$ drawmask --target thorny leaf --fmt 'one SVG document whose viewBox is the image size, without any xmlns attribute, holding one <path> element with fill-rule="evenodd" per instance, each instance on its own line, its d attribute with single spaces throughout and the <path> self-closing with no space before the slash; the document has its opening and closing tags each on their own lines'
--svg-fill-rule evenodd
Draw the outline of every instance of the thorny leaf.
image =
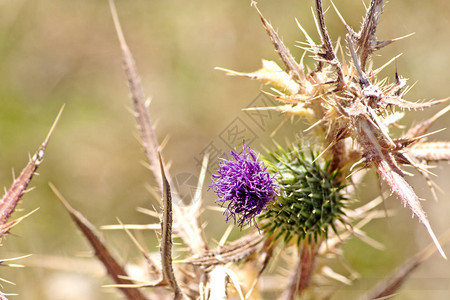
<svg viewBox="0 0 450 300">
<path fill-rule="evenodd" d="M 381 177 L 390 187 L 393 192 L 401 199 L 404 204 L 408 206 L 411 210 L 425 226 L 432 239 L 441 255 L 446 259 L 446 256 L 434 233 L 424 212 L 419 199 L 410 185 L 406 181 L 402 172 L 398 169 L 394 169 L 385 161 L 380 161 L 375 163 L 378 171 Z"/>
<path fill-rule="evenodd" d="M 264 27 L 269 35 L 274 46 L 276 51 L 279 55 L 285 65 L 287 69 L 288 74 L 289 74 L 300 82 L 304 81 L 305 75 L 302 66 L 295 61 L 288 48 L 284 44 L 276 32 L 271 25 L 263 16 L 257 7 L 255 1 L 252 1 L 250 5 L 254 6 L 257 12 L 260 17 Z"/>
<path fill-rule="evenodd" d="M 159 146 L 149 113 L 148 112 L 147 107 L 145 103 L 146 99 L 144 94 L 139 75 L 137 71 L 136 65 L 130 50 L 127 44 L 119 22 L 117 14 L 113 0 L 110 0 L 109 2 L 114 23 L 117 34 L 120 44 L 123 56 L 123 63 L 127 78 L 135 110 L 136 117 L 139 121 L 138 123 L 144 150 L 150 163 L 150 167 L 158 183 L 161 184 L 161 174 L 159 173 L 158 162 L 158 154 Z"/>
<path fill-rule="evenodd" d="M 323 43 L 322 48 L 324 48 L 325 53 L 318 53 L 318 56 L 323 58 L 329 64 L 334 67 L 337 77 L 336 82 L 337 80 L 337 88 L 339 89 L 343 87 L 344 83 L 344 75 L 339 62 L 336 56 L 329 36 L 326 27 L 323 13 L 322 2 L 321 0 L 316 0 L 316 12 L 319 24 L 319 30 L 321 35 L 322 43 Z M 321 68 L 321 61 L 319 61 L 319 72 Z"/>
<path fill-rule="evenodd" d="M 6 222 L 14 211 L 19 201 L 27 190 L 32 178 L 40 164 L 43 160 L 44 154 L 50 138 L 63 111 L 64 105 L 60 110 L 46 138 L 35 154 L 30 158 L 29 162 L 17 179 L 15 179 L 10 189 L 5 194 L 0 203 L 0 238 L 10 230 L 19 221 Z"/>
<path fill-rule="evenodd" d="M 139 75 L 131 52 L 126 42 L 119 20 L 116 8 L 113 0 L 109 0 L 110 9 L 119 42 L 121 47 L 125 71 L 127 76 L 134 106 L 138 125 L 140 130 L 143 146 L 152 170 L 153 174 L 157 181 L 162 192 L 162 180 L 159 165 L 159 160 L 158 153 L 160 149 L 147 107 Z M 174 206 L 175 222 L 181 226 L 176 226 L 178 235 L 182 238 L 186 245 L 191 248 L 192 252 L 196 253 L 200 253 L 207 247 L 198 220 L 192 219 L 189 213 L 179 206 Z M 174 197 L 177 197 L 177 192 L 173 191 Z M 167 171 L 167 177 L 170 177 Z"/>
<path fill-rule="evenodd" d="M 122 278 L 128 276 L 125 270 L 122 266 L 112 255 L 105 242 L 99 233 L 91 223 L 80 213 L 71 207 L 69 203 L 64 198 L 60 192 L 50 183 L 50 187 L 69 213 L 72 219 L 86 238 L 94 250 L 96 256 L 102 263 L 105 267 L 108 273 L 115 283 L 119 285 L 123 285 L 133 283 L 132 281 L 124 279 Z M 135 288 L 119 288 L 119 289 L 127 299 L 134 300 L 143 300 L 147 299 L 141 291 Z"/>
<path fill-rule="evenodd" d="M 428 162 L 435 161 L 446 160 L 446 161 L 450 160 L 450 142 L 425 142 L 419 143 L 414 145 L 408 149 L 408 154 L 413 157 L 419 160 L 424 160 Z"/>
<path fill-rule="evenodd" d="M 412 140 L 420 138 L 425 135 L 425 134 L 438 118 L 439 118 L 449 111 L 450 111 L 450 105 L 448 105 L 430 118 L 419 123 L 414 126 L 411 127 L 402 138 L 408 140 Z"/>
<path fill-rule="evenodd" d="M 383 8 L 383 0 L 372 0 L 368 9 L 360 30 L 356 35 L 352 34 L 352 37 L 356 40 L 357 52 L 359 60 L 361 63 L 362 70 L 365 71 L 366 62 L 372 53 L 377 50 L 386 45 L 388 43 L 381 42 L 376 39 L 375 34 L 377 27 L 379 18 L 382 12 Z"/>
</svg>

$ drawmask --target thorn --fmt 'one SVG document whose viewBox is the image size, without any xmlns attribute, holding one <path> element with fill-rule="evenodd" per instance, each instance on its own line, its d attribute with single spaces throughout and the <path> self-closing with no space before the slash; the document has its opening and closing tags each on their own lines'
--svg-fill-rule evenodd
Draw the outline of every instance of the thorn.
<svg viewBox="0 0 450 300">
<path fill-rule="evenodd" d="M 438 239 L 437 238 L 432 230 L 430 225 L 428 221 L 427 220 L 424 224 L 432 239 L 442 257 L 447 260 L 447 256 L 445 255 L 444 251 L 441 246 Z"/>
<path fill-rule="evenodd" d="M 331 0 L 330 1 L 335 11 L 343 24 L 346 29 L 348 33 L 352 35 L 352 37 L 355 37 L 357 35 L 349 25 L 348 26 L 345 20 L 341 14 L 338 10 L 333 1 Z"/>
<path fill-rule="evenodd" d="M 312 39 L 307 33 L 305 29 L 302 27 L 297 18 L 295 18 L 295 19 L 297 25 L 304 35 L 308 42 L 311 47 L 315 47 L 316 45 Z"/>
<path fill-rule="evenodd" d="M 373 72 L 372 76 L 376 76 L 378 73 L 382 71 L 382 70 L 393 62 L 397 60 L 401 55 L 402 57 L 402 53 L 399 54 L 380 67 L 373 71 Z M 396 72 L 395 70 L 395 79 L 397 84 L 400 84 L 400 80 L 399 76 L 397 72 L 397 62 L 395 65 Z"/>
</svg>

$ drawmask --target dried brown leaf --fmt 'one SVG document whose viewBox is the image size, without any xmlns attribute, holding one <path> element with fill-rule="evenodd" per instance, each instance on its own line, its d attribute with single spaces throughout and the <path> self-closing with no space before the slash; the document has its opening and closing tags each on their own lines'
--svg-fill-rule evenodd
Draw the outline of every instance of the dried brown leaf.
<svg viewBox="0 0 450 300">
<path fill-rule="evenodd" d="M 390 190 L 400 198 L 404 205 L 409 207 L 415 216 L 423 223 L 432 239 L 435 243 L 441 255 L 446 258 L 445 254 L 440 245 L 431 227 L 424 211 L 421 205 L 418 197 L 411 186 L 407 182 L 402 171 L 398 166 L 394 154 L 389 147 L 389 136 L 386 136 L 376 123 L 371 120 L 369 116 L 362 114 L 354 118 L 354 124 L 358 129 L 356 138 L 358 142 L 363 148 L 364 158 L 368 164 L 372 164 L 376 169 L 382 180 L 388 184 Z"/>
</svg>

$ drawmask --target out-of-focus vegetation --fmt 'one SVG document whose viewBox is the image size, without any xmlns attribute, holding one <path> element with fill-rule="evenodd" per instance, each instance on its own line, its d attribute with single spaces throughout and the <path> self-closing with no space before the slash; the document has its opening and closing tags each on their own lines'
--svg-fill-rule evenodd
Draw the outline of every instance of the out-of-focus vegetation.
<svg viewBox="0 0 450 300">
<path fill-rule="evenodd" d="M 0 185 L 10 186 L 12 169 L 19 172 L 42 141 L 61 106 L 65 103 L 66 108 L 51 140 L 38 176 L 31 182 L 36 189 L 26 194 L 13 218 L 40 207 L 38 211 L 13 229 L 0 248 L 0 259 L 31 253 L 35 256 L 24 260 L 25 269 L 2 268 L 1 277 L 15 282 L 17 286 L 5 285 L 5 292 L 19 292 L 18 299 L 70 299 L 67 295 L 58 295 L 71 289 L 74 299 L 120 299 L 115 289 L 99 287 L 108 283 L 95 261 L 86 259 L 86 267 L 79 262 L 72 264 L 70 259 L 87 256 L 89 248 L 48 186 L 48 182 L 55 184 L 71 203 L 97 226 L 117 223 L 116 216 L 126 223 L 153 223 L 159 221 L 136 211 L 136 207 L 152 208 L 156 203 L 147 189 L 156 185 L 150 173 L 142 164 L 145 159 L 136 136 L 135 121 L 128 109 L 131 105 L 121 63 L 121 54 L 106 1 L 1 0 L 0 5 Z M 218 66 L 243 71 L 254 71 L 261 66 L 261 58 L 277 60 L 277 56 L 250 2 L 241 0 L 169 1 L 116 1 L 127 40 L 134 54 L 146 93 L 152 96 L 151 113 L 156 122 L 159 140 L 169 137 L 163 156 L 172 161 L 171 174 L 198 174 L 202 151 L 224 131 L 236 117 L 252 123 L 241 109 L 260 96 L 261 84 L 244 79 L 229 77 L 213 68 Z M 377 35 L 380 39 L 389 39 L 415 32 L 413 36 L 383 49 L 374 63 L 380 65 L 399 53 L 404 55 L 382 72 L 392 78 L 396 68 L 410 83 L 418 82 L 409 94 L 409 100 L 445 98 L 450 95 L 450 39 L 450 4 L 447 0 L 423 1 L 396 0 L 386 4 Z M 374 278 L 341 291 L 335 296 L 344 298 L 358 295 L 430 241 L 422 226 L 412 219 L 408 210 L 398 209 L 396 215 L 373 223 L 367 229 L 369 235 L 385 244 L 386 251 L 375 250 L 357 240 L 344 245 L 344 257 L 349 264 L 366 278 Z M 258 5 L 299 59 L 303 51 L 292 46 L 304 38 L 295 23 L 296 17 L 313 38 L 318 39 L 310 8 L 313 2 L 261 0 Z M 399 299 L 443 299 L 450 296 L 450 263 L 437 256 L 423 265 L 406 285 Z M 433 179 L 443 190 L 436 204 L 421 177 L 408 178 L 420 196 L 428 200 L 422 204 L 437 235 L 449 227 L 450 191 L 448 183 L 449 165 L 444 163 L 431 170 L 438 176 Z M 138 252 L 123 232 L 106 232 L 107 241 L 123 256 L 136 263 L 140 262 Z M 364 10 L 361 1 L 336 0 L 335 3 L 348 23 L 357 27 Z M 272 146 L 270 135 L 281 119 L 275 119 L 264 129 L 252 127 L 257 137 L 252 146 L 260 150 Z M 218 212 L 208 212 L 205 219 L 209 236 L 219 239 L 226 225 Z M 331 37 L 344 36 L 346 31 L 331 8 L 327 13 L 327 23 Z M 363 202 L 378 195 L 374 177 L 369 175 L 358 193 Z M 140 237 L 150 251 L 157 251 L 158 243 L 153 232 L 144 232 Z M 408 121 L 421 120 L 442 108 L 436 107 L 425 112 L 410 113 Z M 297 135 L 287 121 L 276 140 L 282 144 L 285 136 Z M 387 208 L 401 208 L 400 200 L 391 198 L 385 203 Z M 214 195 L 205 188 L 205 203 L 213 205 Z M 449 139 L 450 133 L 444 130 L 431 139 Z M 442 118 L 439 127 L 450 127 L 449 118 Z"/>
</svg>

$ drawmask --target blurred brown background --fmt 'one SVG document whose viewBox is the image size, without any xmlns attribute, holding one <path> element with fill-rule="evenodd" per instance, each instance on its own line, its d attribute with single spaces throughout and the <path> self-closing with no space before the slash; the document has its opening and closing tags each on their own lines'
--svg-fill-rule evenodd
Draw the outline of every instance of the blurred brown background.
<svg viewBox="0 0 450 300">
<path fill-rule="evenodd" d="M 66 103 L 65 110 L 49 145 L 44 161 L 32 183 L 37 188 L 25 196 L 14 219 L 38 207 L 38 211 L 13 229 L 0 248 L 0 259 L 31 253 L 35 256 L 22 261 L 26 269 L 1 268 L 0 276 L 18 285 L 3 284 L 5 292 L 20 293 L 14 299 L 70 299 L 66 291 L 76 299 L 121 299 L 114 289 L 99 287 L 108 283 L 93 259 L 86 259 L 87 266 L 68 260 L 89 255 L 89 248 L 48 186 L 48 182 L 55 184 L 71 203 L 97 226 L 117 223 L 116 216 L 126 223 L 153 223 L 159 221 L 136 211 L 136 207 L 152 208 L 155 203 L 147 188 L 156 185 L 150 173 L 142 164 L 145 159 L 138 141 L 135 122 L 129 110 L 131 103 L 107 1 L 17 0 L 0 0 L 0 185 L 9 187 L 12 181 L 11 168 L 18 174 L 43 140 L 60 107 Z M 227 150 L 219 136 L 238 118 L 252 128 L 255 138 L 251 146 L 261 151 L 272 146 L 269 135 L 281 119 L 275 119 L 261 130 L 241 109 L 260 97 L 261 84 L 247 79 L 229 77 L 213 68 L 218 66 L 240 71 L 254 71 L 260 67 L 262 58 L 279 61 L 255 11 L 250 6 L 250 1 L 235 0 L 145 1 L 119 1 L 117 7 L 127 41 L 134 54 L 146 94 L 152 97 L 151 111 L 160 141 L 169 136 L 163 155 L 172 161 L 171 174 L 198 174 L 200 154 L 214 140 Z M 409 79 L 408 84 L 417 83 L 408 96 L 409 100 L 445 98 L 450 95 L 450 2 L 443 0 L 427 1 L 397 0 L 386 4 L 377 35 L 380 39 L 389 39 L 415 32 L 413 36 L 383 49 L 374 62 L 379 66 L 399 53 L 403 53 L 397 63 L 398 73 Z M 335 299 L 354 298 L 399 264 L 431 242 L 427 232 L 395 198 L 391 197 L 385 206 L 397 209 L 397 215 L 372 223 L 366 228 L 370 236 L 385 244 L 386 251 L 375 250 L 355 239 L 344 245 L 344 258 L 363 278 L 353 286 L 340 289 Z M 312 1 L 285 1 L 261 0 L 258 7 L 272 23 L 297 58 L 303 53 L 293 45 L 304 39 L 295 22 L 296 17 L 315 40 L 319 41 L 311 13 Z M 435 255 L 415 272 L 397 299 L 450 299 L 450 263 Z M 441 162 L 433 171 L 439 176 L 434 180 L 444 191 L 435 203 L 424 181 L 418 176 L 409 179 L 421 197 L 428 199 L 423 204 L 436 233 L 440 234 L 450 227 L 450 202 L 449 165 Z M 108 241 L 126 261 L 141 263 L 138 252 L 122 231 L 104 233 Z M 348 23 L 358 28 L 364 11 L 361 1 L 336 0 L 335 3 Z M 209 239 L 219 239 L 226 225 L 219 213 L 208 211 L 204 218 Z M 331 38 L 344 37 L 346 31 L 331 8 L 326 15 Z M 367 202 L 378 194 L 373 173 L 358 191 L 362 202 Z M 281 143 L 299 133 L 299 123 L 283 126 L 275 140 Z M 438 111 L 442 106 L 422 112 L 411 112 L 402 122 L 407 125 Z M 139 237 L 150 251 L 157 251 L 158 244 L 153 232 L 144 232 Z M 215 196 L 205 188 L 205 207 L 213 204 Z M 449 130 L 434 135 L 433 140 L 450 140 Z M 443 117 L 433 129 L 450 126 L 449 117 Z M 391 64 L 382 75 L 392 77 L 396 66 Z M 234 238 L 240 230 L 233 230 Z"/>
</svg>

